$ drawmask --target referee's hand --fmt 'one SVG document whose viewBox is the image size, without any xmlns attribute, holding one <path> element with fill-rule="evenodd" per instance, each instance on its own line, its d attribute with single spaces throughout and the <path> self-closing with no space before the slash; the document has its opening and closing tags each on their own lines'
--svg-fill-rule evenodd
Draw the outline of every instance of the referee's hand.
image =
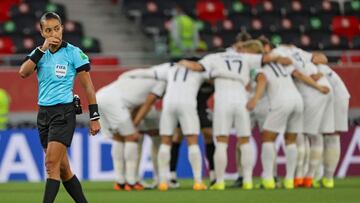
<svg viewBox="0 0 360 203">
<path fill-rule="evenodd" d="M 93 120 L 95 121 L 90 121 L 90 129 L 89 127 L 90 133 L 93 137 L 94 136 L 99 132 L 101 128 L 100 125 L 99 120 Z"/>
</svg>

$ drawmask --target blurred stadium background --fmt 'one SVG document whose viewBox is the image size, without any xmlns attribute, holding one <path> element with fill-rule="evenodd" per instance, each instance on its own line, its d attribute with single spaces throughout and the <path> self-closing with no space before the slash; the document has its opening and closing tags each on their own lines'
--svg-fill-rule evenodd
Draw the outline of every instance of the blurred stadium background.
<svg viewBox="0 0 360 203">
<path fill-rule="evenodd" d="M 64 40 L 78 46 L 89 56 L 92 63 L 92 77 L 96 89 L 108 84 L 126 69 L 146 67 L 169 60 L 168 46 L 169 38 L 169 23 L 176 5 L 180 4 L 189 16 L 196 20 L 201 42 L 204 46 L 198 50 L 198 54 L 222 50 L 232 44 L 239 31 L 247 31 L 254 37 L 265 35 L 275 44 L 290 43 L 309 51 L 322 51 L 328 56 L 330 64 L 345 82 L 351 94 L 349 121 L 352 129 L 343 138 L 343 151 L 337 176 L 360 176 L 360 128 L 356 127 L 360 122 L 360 0 L 354 0 L 75 0 L 0 0 L 0 88 L 4 89 L 10 96 L 9 122 L 6 129 L 0 132 L 0 182 L 7 182 L 16 180 L 39 181 L 44 180 L 44 173 L 42 153 L 37 138 L 36 126 L 37 94 L 37 83 L 35 75 L 24 81 L 16 74 L 26 54 L 44 42 L 39 33 L 38 19 L 46 11 L 55 11 L 62 17 L 64 26 Z M 77 133 L 70 151 L 73 167 L 83 180 L 112 180 L 112 166 L 110 156 L 110 142 L 99 137 L 88 139 L 86 135 L 87 115 L 79 116 Z M 179 177 L 187 177 L 191 176 L 187 160 L 180 160 L 179 169 Z M 141 173 L 150 178 L 152 169 L 147 156 L 142 161 Z M 234 159 L 227 170 L 230 178 L 235 172 Z M 353 179 L 349 187 L 343 182 L 343 188 L 358 186 L 359 179 Z M 82 96 L 85 96 L 76 83 L 74 91 Z M 0 183 L 0 199 L 7 191 Z M 96 191 L 96 187 L 87 185 L 85 187 L 94 188 L 89 193 Z M 106 190 L 111 187 L 99 186 L 100 190 Z M 258 163 L 255 175 L 260 175 Z M 278 153 L 283 154 L 281 147 Z M 350 200 L 342 202 L 357 202 Z M 20 185 L 19 188 L 27 188 Z M 6 202 L 12 202 L 9 198 Z M 282 145 L 280 140 L 278 146 Z"/>
</svg>

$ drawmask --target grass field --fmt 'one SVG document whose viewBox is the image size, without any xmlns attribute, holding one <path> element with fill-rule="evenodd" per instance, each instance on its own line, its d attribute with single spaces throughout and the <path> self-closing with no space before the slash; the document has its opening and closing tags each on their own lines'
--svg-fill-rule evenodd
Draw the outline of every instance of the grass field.
<svg viewBox="0 0 360 203">
<path fill-rule="evenodd" d="M 256 189 L 250 191 L 246 191 L 239 189 L 228 189 L 224 191 L 191 191 L 192 180 L 181 180 L 182 188 L 168 191 L 169 192 L 161 192 L 154 190 L 148 190 L 139 192 L 133 191 L 131 192 L 117 191 L 112 190 L 113 182 L 83 182 L 83 186 L 87 196 L 89 203 L 117 203 L 122 202 L 126 203 L 133 202 L 139 203 L 144 202 L 153 203 L 184 203 L 188 202 L 195 203 L 199 202 L 204 203 L 265 203 L 360 203 L 360 177 L 355 178 L 349 178 L 340 180 L 336 180 L 336 185 L 335 189 L 300 189 L 292 190 L 278 189 L 270 191 L 266 190 Z M 43 183 L 33 183 L 16 182 L 12 183 L 0 184 L 0 203 L 38 203 L 42 201 Z M 65 191 L 61 186 L 56 203 L 66 203 L 73 202 Z"/>
</svg>

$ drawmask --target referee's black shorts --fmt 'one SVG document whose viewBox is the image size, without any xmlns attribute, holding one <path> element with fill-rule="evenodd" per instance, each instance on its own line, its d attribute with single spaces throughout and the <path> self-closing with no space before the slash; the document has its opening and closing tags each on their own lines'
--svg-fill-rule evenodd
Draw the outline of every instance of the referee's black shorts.
<svg viewBox="0 0 360 203">
<path fill-rule="evenodd" d="M 52 141 L 56 141 L 61 143 L 69 147 L 70 147 L 75 129 L 76 122 L 76 118 L 75 109 L 73 103 L 66 104 L 60 104 L 52 106 L 40 106 L 37 118 L 37 124 L 41 143 L 43 148 L 47 148 L 48 142 Z"/>
</svg>

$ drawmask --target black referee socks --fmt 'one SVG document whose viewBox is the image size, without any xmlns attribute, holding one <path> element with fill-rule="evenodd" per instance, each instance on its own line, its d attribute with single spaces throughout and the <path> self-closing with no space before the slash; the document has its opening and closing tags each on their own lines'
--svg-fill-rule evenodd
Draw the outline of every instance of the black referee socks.
<svg viewBox="0 0 360 203">
<path fill-rule="evenodd" d="M 178 158 L 179 152 L 180 143 L 172 143 L 171 150 L 170 168 L 171 173 L 172 172 L 176 171 Z"/>
<path fill-rule="evenodd" d="M 45 190 L 43 199 L 43 203 L 53 203 L 55 199 L 59 189 L 60 183 L 60 181 L 48 178 L 46 182 Z"/>
<path fill-rule="evenodd" d="M 214 170 L 214 157 L 215 147 L 214 143 L 207 143 L 205 149 L 206 147 L 206 156 L 208 160 L 209 164 L 209 168 L 210 170 Z"/>
<path fill-rule="evenodd" d="M 74 175 L 70 180 L 63 182 L 63 184 L 66 190 L 70 195 L 76 203 L 87 203 L 87 201 L 84 195 L 81 184 L 80 183 L 76 176 Z"/>
</svg>

